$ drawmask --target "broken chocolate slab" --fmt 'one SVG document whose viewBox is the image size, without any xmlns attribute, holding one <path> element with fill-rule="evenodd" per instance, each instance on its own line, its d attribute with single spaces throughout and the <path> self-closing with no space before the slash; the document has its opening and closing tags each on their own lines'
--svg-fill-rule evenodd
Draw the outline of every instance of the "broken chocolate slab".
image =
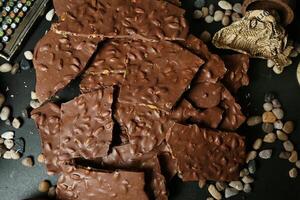
<svg viewBox="0 0 300 200">
<path fill-rule="evenodd" d="M 188 35 L 187 40 L 183 42 L 181 42 L 181 45 L 188 49 L 192 52 L 197 55 L 201 58 L 205 60 L 205 63 L 201 69 L 197 79 L 197 82 L 210 82 L 215 83 L 219 80 L 222 79 L 226 72 L 225 64 L 219 56 L 210 52 L 206 44 L 200 39 L 193 35 Z"/>
<path fill-rule="evenodd" d="M 184 17 L 185 10 L 165 1 L 157 0 L 91 0 L 87 0 L 80 2 L 78 0 L 72 1 L 68 0 L 68 1 L 65 0 L 54 4 L 59 14 L 61 14 L 59 23 L 56 24 L 54 28 L 57 32 L 81 36 L 91 37 L 122 38 L 129 38 L 140 39 L 149 41 L 172 40 L 185 40 L 189 28 Z"/>
<path fill-rule="evenodd" d="M 224 56 L 222 57 L 228 70 L 225 75 L 223 80 L 222 81 L 227 88 L 233 93 L 236 93 L 242 86 L 246 86 L 249 85 L 249 77 L 247 74 L 249 67 L 249 56 L 245 54 L 232 54 L 234 55 L 230 55 Z"/>
<path fill-rule="evenodd" d="M 61 170 L 61 162 L 58 157 L 59 151 L 59 145 L 60 123 L 60 118 L 61 112 L 59 107 L 55 104 L 49 102 L 38 108 L 33 110 L 31 113 L 31 117 L 35 122 L 40 134 L 41 140 L 42 152 L 45 157 L 45 163 L 47 170 L 47 174 L 51 175 L 59 173 Z"/>
<path fill-rule="evenodd" d="M 221 129 L 230 131 L 234 131 L 236 130 L 245 122 L 246 118 L 244 114 L 242 112 L 241 106 L 237 103 L 235 99 L 229 91 L 224 87 L 223 93 L 222 96 L 222 101 L 220 105 L 220 107 L 224 109 L 225 111 L 223 115 L 223 120 L 220 126 Z"/>
<path fill-rule="evenodd" d="M 127 71 L 125 79 L 120 91 L 119 101 L 132 104 L 148 106 L 166 111 L 170 111 L 189 85 L 203 63 L 203 60 L 198 57 L 187 50 L 185 50 L 178 45 L 167 41 L 163 41 L 156 43 L 137 41 L 133 41 L 131 45 L 135 47 L 130 50 Z"/>
<path fill-rule="evenodd" d="M 54 95 L 60 90 L 64 88 L 69 82 L 77 77 L 84 69 L 89 59 L 92 55 L 96 49 L 98 42 L 101 40 L 99 39 L 90 40 L 86 38 L 62 35 L 56 33 L 50 30 L 38 43 L 35 48 L 33 61 L 36 72 L 36 89 L 37 97 L 40 102 L 44 102 Z"/>
<path fill-rule="evenodd" d="M 167 142 L 170 147 L 173 157 L 178 160 L 179 173 L 183 181 L 197 181 L 201 179 L 217 181 L 231 181 L 239 179 L 239 174 L 240 166 L 244 164 L 246 155 L 245 148 L 245 142 L 244 138 L 235 133 L 229 132 L 222 132 L 209 129 L 200 128 L 196 125 L 187 126 L 179 124 L 175 124 L 168 132 L 167 137 Z"/>
<path fill-rule="evenodd" d="M 235 131 L 245 122 L 246 118 L 243 114 L 240 106 L 235 99 L 231 94 L 226 88 L 225 86 L 220 83 L 211 83 L 205 82 L 207 83 L 198 83 L 192 86 L 191 90 L 188 94 L 188 98 L 190 99 L 193 104 L 200 108 L 211 108 L 217 106 L 221 109 L 224 110 L 223 117 L 222 121 L 220 125 L 220 128 L 227 131 Z M 214 111 L 217 112 L 217 110 Z"/>
<path fill-rule="evenodd" d="M 131 41 L 125 40 L 108 40 L 99 50 L 91 64 L 84 74 L 84 77 L 80 85 L 81 92 L 88 92 L 97 89 L 109 86 L 119 85 L 123 82 L 125 75 L 127 67 L 128 61 L 128 52 L 130 48 L 134 48 Z"/>
<path fill-rule="evenodd" d="M 188 100 L 184 99 L 179 103 L 179 105 L 170 113 L 169 118 L 179 123 L 191 122 L 203 125 L 210 128 L 217 128 L 221 122 L 222 118 L 223 110 L 216 106 L 216 107 L 209 108 L 202 111 L 194 107 Z"/>
<path fill-rule="evenodd" d="M 147 200 L 149 199 L 146 194 L 144 190 L 145 181 L 143 172 L 117 171 L 112 172 L 106 171 L 99 171 L 73 167 L 68 167 L 61 175 L 58 180 L 57 187 L 56 191 L 58 199 L 63 200 L 135 200 L 133 199 Z"/>
<path fill-rule="evenodd" d="M 138 151 L 143 153 L 151 151 L 160 145 L 163 141 L 165 139 L 166 133 L 170 125 L 170 121 L 168 117 L 167 113 L 156 109 L 152 109 L 148 107 L 144 106 L 140 106 L 131 104 L 122 103 L 118 103 L 116 107 L 115 118 L 120 125 L 122 130 L 124 130 L 128 137 L 130 143 L 138 146 Z"/>
<path fill-rule="evenodd" d="M 73 158 L 81 157 L 89 160 L 93 160 L 107 155 L 112 139 L 112 133 L 114 124 L 112 118 L 112 114 L 113 88 L 106 88 L 104 89 L 85 94 L 83 94 L 69 102 L 62 104 L 61 111 L 62 109 L 61 122 L 60 145 L 60 155 L 61 159 L 66 160 Z"/>
<path fill-rule="evenodd" d="M 145 173 L 146 184 L 145 187 L 147 193 L 150 199 L 161 200 L 168 200 L 167 194 L 165 180 L 161 172 L 160 165 L 159 161 L 157 157 L 157 153 L 153 152 L 148 153 L 144 154 L 138 154 L 138 148 L 136 145 L 126 144 L 126 145 L 114 147 L 111 154 L 106 157 L 102 159 L 102 165 L 106 167 L 122 169 L 144 171 Z"/>
</svg>

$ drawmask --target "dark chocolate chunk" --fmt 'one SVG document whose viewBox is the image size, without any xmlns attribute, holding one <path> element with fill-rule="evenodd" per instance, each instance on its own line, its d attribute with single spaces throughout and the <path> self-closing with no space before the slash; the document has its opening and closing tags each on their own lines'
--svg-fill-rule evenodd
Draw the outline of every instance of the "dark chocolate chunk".
<svg viewBox="0 0 300 200">
<path fill-rule="evenodd" d="M 239 179 L 239 169 L 241 165 L 245 163 L 246 152 L 245 151 L 245 143 L 244 138 L 235 133 L 229 132 L 223 132 L 200 128 L 196 125 L 185 126 L 179 124 L 175 124 L 168 132 L 167 137 L 167 142 L 170 147 L 173 156 L 178 160 L 179 174 L 183 181 L 197 181 L 201 179 L 219 181 L 231 181 Z"/>
<path fill-rule="evenodd" d="M 144 154 L 138 154 L 138 146 L 136 145 L 127 144 L 127 145 L 120 146 L 114 147 L 112 152 L 108 157 L 103 158 L 102 163 L 103 166 L 108 167 L 122 169 L 136 170 L 140 171 L 140 170 L 145 172 L 146 183 L 145 188 L 148 195 L 150 199 L 163 200 L 168 200 L 166 188 L 165 180 L 161 173 L 160 163 L 157 157 L 157 153 L 153 152 L 148 153 Z"/>
<path fill-rule="evenodd" d="M 129 58 L 126 76 L 120 91 L 119 101 L 129 103 L 149 106 L 166 111 L 170 111 L 175 104 L 189 85 L 203 63 L 203 60 L 186 50 L 185 50 L 178 45 L 170 42 L 164 41 L 157 43 L 134 41 L 132 43 L 133 48 L 129 52 Z"/>
<path fill-rule="evenodd" d="M 35 122 L 39 131 L 42 143 L 42 152 L 45 157 L 45 166 L 46 164 L 48 174 L 52 175 L 60 172 L 62 162 L 59 160 L 58 156 L 60 149 L 59 147 L 60 123 L 61 110 L 58 106 L 52 103 L 47 103 L 42 106 L 36 109 L 31 112 L 31 117 Z"/>
<path fill-rule="evenodd" d="M 66 160 L 73 158 L 81 157 L 87 159 L 93 160 L 107 155 L 112 138 L 112 132 L 114 124 L 112 118 L 112 112 L 111 108 L 113 99 L 113 89 L 111 88 L 104 89 L 81 95 L 73 100 L 69 102 L 62 104 L 61 126 L 60 139 L 60 155 L 61 159 Z"/>
<path fill-rule="evenodd" d="M 57 34 L 50 30 L 38 43 L 35 48 L 34 55 L 33 63 L 36 70 L 36 91 L 38 99 L 41 103 L 45 101 L 54 95 L 61 89 L 62 89 L 72 80 L 79 74 L 82 72 L 86 64 L 93 53 L 96 49 L 99 39 L 90 40 L 86 38 L 75 37 Z"/>
<path fill-rule="evenodd" d="M 188 31 L 188 26 L 184 16 L 185 11 L 182 9 L 170 3 L 158 0 L 107 0 L 95 1 L 93 0 L 77 1 L 57 0 L 54 4 L 60 18 L 60 22 L 56 24 L 54 29 L 58 32 L 62 32 L 75 35 L 83 35 L 91 37 L 126 38 L 132 38 L 150 41 L 171 40 L 183 40 L 186 38 Z"/>
<path fill-rule="evenodd" d="M 242 86 L 246 86 L 249 85 L 249 78 L 247 74 L 249 67 L 249 56 L 244 54 L 233 54 L 235 55 L 230 55 L 222 57 L 228 71 L 226 73 L 223 80 L 222 80 L 224 84 L 231 92 L 236 93 Z"/>
<path fill-rule="evenodd" d="M 219 80 L 222 79 L 226 72 L 225 64 L 219 56 L 210 52 L 206 44 L 200 39 L 193 35 L 189 35 L 186 41 L 180 43 L 184 46 L 184 47 L 188 49 L 192 52 L 199 56 L 200 58 L 204 59 L 205 63 L 201 69 L 197 79 L 197 82 L 210 82 L 215 83 Z"/>
<path fill-rule="evenodd" d="M 138 146 L 138 152 L 150 152 L 161 144 L 165 138 L 166 133 L 169 127 L 170 121 L 167 116 L 167 114 L 162 111 L 156 109 L 152 109 L 148 107 L 122 103 L 118 103 L 116 109 L 115 114 L 115 118 L 121 126 L 121 127 L 125 132 L 128 137 L 130 143 Z"/>
<path fill-rule="evenodd" d="M 149 200 L 144 190 L 145 181 L 143 172 L 116 171 L 112 172 L 106 171 L 98 171 L 79 168 L 73 167 L 68 167 L 61 175 L 58 180 L 57 187 L 56 191 L 58 199 L 65 200 L 132 200 L 136 199 L 143 200 Z"/>
</svg>

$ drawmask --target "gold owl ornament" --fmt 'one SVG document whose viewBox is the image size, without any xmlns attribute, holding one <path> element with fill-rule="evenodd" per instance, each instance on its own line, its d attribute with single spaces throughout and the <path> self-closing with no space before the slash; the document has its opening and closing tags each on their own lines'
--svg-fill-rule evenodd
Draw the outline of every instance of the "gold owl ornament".
<svg viewBox="0 0 300 200">
<path fill-rule="evenodd" d="M 292 63 L 289 57 L 288 57 L 293 48 L 292 46 L 287 47 L 287 34 L 284 28 L 279 24 L 279 20 L 276 15 L 266 10 L 252 10 L 246 12 L 244 16 L 241 20 L 234 22 L 230 25 L 223 28 L 214 35 L 212 42 L 217 48 L 230 49 L 241 53 L 248 54 L 252 57 L 258 58 L 269 59 L 275 62 L 274 72 L 278 74 L 282 73 L 284 68 Z"/>
</svg>

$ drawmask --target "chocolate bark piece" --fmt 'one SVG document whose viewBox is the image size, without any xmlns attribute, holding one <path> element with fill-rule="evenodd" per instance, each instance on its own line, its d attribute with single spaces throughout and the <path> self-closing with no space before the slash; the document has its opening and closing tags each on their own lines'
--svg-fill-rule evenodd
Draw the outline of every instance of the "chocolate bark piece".
<svg viewBox="0 0 300 200">
<path fill-rule="evenodd" d="M 140 39 L 149 41 L 172 40 L 183 40 L 186 38 L 189 28 L 184 17 L 185 10 L 167 2 L 158 0 L 97 0 L 86 0 L 78 3 L 78 0 L 73 5 L 73 1 L 62 1 L 60 4 L 66 8 L 71 7 L 67 11 L 63 11 L 57 3 L 56 7 L 61 15 L 60 22 L 56 24 L 54 28 L 57 32 L 83 36 L 95 37 L 120 38 L 129 38 Z"/>
<path fill-rule="evenodd" d="M 169 118 L 177 122 L 181 123 L 185 123 L 186 121 L 200 124 L 210 128 L 217 128 L 221 122 L 222 118 L 223 110 L 218 107 L 214 107 L 206 109 L 202 111 L 194 107 L 188 100 L 184 99 L 183 99 L 175 109 L 173 110 L 169 116 Z"/>
<path fill-rule="evenodd" d="M 113 89 L 111 88 L 104 89 L 85 94 L 83 94 L 69 102 L 62 104 L 60 143 L 60 158 L 66 160 L 73 158 L 81 157 L 86 159 L 93 160 L 107 155 L 112 138 L 112 133 L 114 124 L 112 118 L 112 113 Z"/>
<path fill-rule="evenodd" d="M 219 127 L 224 130 L 231 131 L 235 131 L 245 122 L 246 118 L 241 110 L 241 106 L 237 103 L 235 99 L 231 94 L 226 88 L 225 86 L 220 83 L 211 83 L 205 82 L 207 83 L 198 83 L 193 86 L 188 94 L 188 98 L 192 101 L 194 105 L 198 106 L 199 108 L 212 107 L 216 105 L 224 111 L 223 115 L 223 119 Z"/>
<path fill-rule="evenodd" d="M 60 107 L 53 103 L 49 102 L 38 108 L 33 110 L 31 113 L 31 117 L 35 122 L 40 134 L 41 140 L 42 153 L 45 157 L 45 163 L 47 170 L 47 174 L 51 175 L 59 173 L 61 170 L 62 161 L 58 157 L 60 149 L 59 144 L 60 127 L 60 123 L 61 119 L 60 120 L 61 112 Z"/>
<path fill-rule="evenodd" d="M 237 103 L 235 99 L 229 91 L 224 87 L 223 93 L 222 96 L 222 101 L 220 105 L 220 107 L 224 109 L 225 111 L 223 115 L 223 120 L 220 126 L 221 129 L 230 131 L 234 131 L 236 130 L 245 122 L 246 118 L 244 114 L 242 112 L 241 106 Z"/>
<path fill-rule="evenodd" d="M 211 108 L 216 106 L 220 104 L 223 88 L 221 84 L 215 84 L 207 82 L 203 82 L 205 83 L 198 83 L 193 86 L 188 95 L 188 97 L 197 107 L 202 108 Z"/>
<path fill-rule="evenodd" d="M 170 147 L 173 156 L 178 160 L 179 173 L 183 181 L 197 181 L 201 179 L 219 181 L 231 181 L 239 179 L 239 169 L 241 165 L 245 163 L 246 152 L 245 151 L 245 143 L 244 138 L 235 133 L 229 132 L 223 132 L 215 130 L 200 128 L 196 125 L 187 126 L 179 124 L 175 124 L 168 132 L 167 137 L 167 142 Z"/>
<path fill-rule="evenodd" d="M 38 43 L 35 48 L 34 53 L 34 57 L 33 62 L 36 72 L 36 91 L 39 102 L 44 102 L 54 95 L 60 90 L 64 88 L 67 84 L 83 71 L 89 59 L 92 55 L 96 49 L 98 42 L 101 40 L 99 39 L 90 40 L 86 38 L 62 35 L 56 33 L 50 30 Z"/>
<path fill-rule="evenodd" d="M 63 200 L 111 200 L 109 199 L 118 200 L 131 200 L 135 199 L 148 200 L 148 198 L 144 190 L 145 181 L 143 172 L 117 171 L 112 172 L 106 171 L 99 171 L 91 170 L 80 168 L 72 167 L 68 167 L 68 170 L 64 170 L 58 180 L 57 187 L 56 191 L 58 199 Z"/>
<path fill-rule="evenodd" d="M 87 92 L 104 87 L 116 85 L 121 85 L 122 81 L 123 82 L 127 67 L 128 61 L 128 53 L 131 48 L 134 48 L 131 41 L 125 40 L 108 40 L 99 50 L 96 55 L 89 68 L 85 71 L 83 80 L 80 85 L 81 92 Z"/>
<path fill-rule="evenodd" d="M 134 104 L 149 106 L 169 112 L 187 88 L 203 63 L 203 60 L 190 52 L 182 48 L 178 45 L 167 41 L 163 41 L 156 43 L 137 41 L 133 41 L 131 46 L 134 46 L 129 53 L 129 58 L 126 77 L 120 91 L 119 101 Z"/>
<path fill-rule="evenodd" d="M 242 86 L 246 86 L 249 85 L 249 77 L 247 74 L 249 67 L 249 56 L 245 54 L 232 54 L 234 55 L 230 55 L 224 56 L 222 57 L 228 70 L 225 75 L 223 80 L 222 81 L 227 88 L 233 93 L 236 93 Z"/>
<path fill-rule="evenodd" d="M 205 63 L 202 68 L 198 76 L 197 81 L 198 82 L 210 82 L 215 83 L 219 80 L 222 79 L 226 72 L 225 64 L 219 56 L 210 52 L 206 44 L 200 39 L 193 35 L 188 35 L 186 41 L 182 42 L 181 41 L 181 45 L 188 49 L 192 52 L 197 55 L 201 58 L 204 59 Z"/>
<path fill-rule="evenodd" d="M 161 174 L 161 170 L 159 161 L 157 157 L 157 152 L 151 152 L 144 154 L 139 154 L 137 145 L 126 144 L 121 146 L 114 147 L 111 154 L 106 157 L 102 159 L 102 165 L 106 167 L 123 169 L 132 170 L 144 171 L 145 173 L 146 184 L 145 187 L 147 193 L 150 199 L 163 200 L 168 200 L 165 181 L 165 177 Z"/>
<path fill-rule="evenodd" d="M 122 130 L 124 130 L 128 137 L 130 144 L 137 145 L 138 147 L 137 151 L 144 153 L 146 152 L 150 152 L 161 144 L 165 138 L 168 129 L 170 125 L 170 121 L 168 117 L 168 114 L 162 111 L 156 109 L 152 109 L 148 107 L 131 104 L 121 103 L 117 103 L 115 114 L 115 118 L 120 125 Z"/>
</svg>

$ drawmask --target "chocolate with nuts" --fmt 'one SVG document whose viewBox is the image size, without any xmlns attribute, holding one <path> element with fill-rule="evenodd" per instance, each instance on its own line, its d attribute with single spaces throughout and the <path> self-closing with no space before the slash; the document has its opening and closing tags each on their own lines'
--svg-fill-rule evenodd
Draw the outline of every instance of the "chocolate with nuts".
<svg viewBox="0 0 300 200">
<path fill-rule="evenodd" d="M 150 106 L 166 111 L 170 111 L 189 85 L 203 63 L 203 60 L 190 52 L 182 48 L 178 45 L 170 42 L 164 41 L 157 43 L 134 41 L 132 43 L 133 48 L 128 52 L 129 58 L 126 76 L 121 88 L 119 97 L 119 101 L 134 104 Z"/>
<path fill-rule="evenodd" d="M 197 55 L 201 58 L 205 60 L 205 63 L 202 68 L 197 78 L 197 82 L 210 82 L 215 83 L 219 80 L 222 79 L 226 72 L 225 64 L 219 56 L 210 52 L 206 44 L 200 39 L 193 35 L 188 35 L 186 41 L 180 43 L 184 46 L 184 47 L 188 49 L 192 52 Z"/>
<path fill-rule="evenodd" d="M 69 102 L 62 104 L 61 111 L 62 109 L 61 122 L 60 145 L 60 158 L 66 160 L 73 158 L 81 157 L 87 159 L 93 160 L 107 155 L 112 138 L 112 133 L 114 124 L 112 118 L 112 112 L 111 107 L 113 99 L 113 89 L 111 88 L 104 89 L 81 95 L 73 100 Z"/>
<path fill-rule="evenodd" d="M 126 145 L 114 147 L 111 154 L 106 157 L 102 159 L 102 165 L 106 167 L 122 169 L 144 171 L 145 173 L 146 183 L 145 188 L 148 195 L 150 199 L 163 200 L 168 200 L 166 186 L 164 177 L 161 173 L 160 163 L 157 157 L 157 153 L 153 152 L 148 153 L 144 154 L 138 154 L 137 145 L 126 144 Z"/>
<path fill-rule="evenodd" d="M 35 122 L 40 134 L 41 138 L 42 146 L 42 152 L 45 157 L 45 163 L 47 170 L 48 174 L 52 174 L 51 175 L 59 173 L 62 162 L 58 157 L 60 149 L 59 148 L 60 123 L 61 110 L 58 106 L 52 103 L 47 103 L 42 106 L 36 109 L 31 112 L 31 117 Z"/>
<path fill-rule="evenodd" d="M 244 164 L 246 155 L 244 138 L 232 132 L 222 132 L 201 128 L 196 125 L 187 126 L 179 124 L 175 124 L 168 132 L 167 137 L 167 142 L 170 147 L 172 155 L 178 160 L 179 173 L 183 180 L 184 181 L 197 181 L 201 179 L 209 180 L 226 181 L 239 180 L 239 169 L 240 165 Z"/>
<path fill-rule="evenodd" d="M 138 146 L 138 152 L 149 152 L 157 147 L 164 141 L 167 131 L 169 127 L 170 123 L 167 113 L 156 109 L 152 109 L 148 107 L 129 104 L 123 103 L 118 103 L 116 109 L 115 117 L 118 122 L 121 126 L 125 133 L 128 137 L 130 143 Z"/>
<path fill-rule="evenodd" d="M 226 73 L 223 80 L 222 80 L 224 84 L 231 92 L 236 93 L 242 86 L 246 86 L 249 85 L 249 78 L 247 74 L 249 67 L 249 56 L 244 54 L 232 54 L 234 55 L 230 55 L 224 56 L 222 57 L 228 71 Z"/>
<path fill-rule="evenodd" d="M 112 199 L 115 200 L 134 200 L 132 199 L 149 200 L 144 190 L 145 181 L 143 172 L 116 171 L 112 172 L 106 171 L 101 171 L 91 170 L 73 167 L 68 167 L 61 175 L 58 180 L 57 187 L 56 191 L 58 199 L 69 200 L 108 200 Z"/>
<path fill-rule="evenodd" d="M 86 38 L 76 37 L 72 36 L 68 36 L 57 34 L 51 30 L 40 40 L 35 48 L 33 61 L 36 72 L 36 91 L 37 97 L 40 102 L 44 102 L 57 93 L 60 90 L 64 88 L 69 82 L 77 77 L 83 70 L 89 59 L 92 55 L 96 49 L 98 43 L 101 39 L 90 40 Z"/>
<path fill-rule="evenodd" d="M 134 1 L 128 0 L 104 0 L 100 1 L 88 0 L 74 3 L 66 0 L 64 1 L 57 1 L 55 4 L 61 15 L 60 18 L 60 22 L 56 24 L 54 29 L 58 32 L 84 36 L 95 37 L 120 38 L 132 38 L 150 41 L 171 40 L 183 40 L 186 38 L 189 28 L 184 17 L 185 10 L 167 2 L 158 0 L 138 0 Z"/>
</svg>

